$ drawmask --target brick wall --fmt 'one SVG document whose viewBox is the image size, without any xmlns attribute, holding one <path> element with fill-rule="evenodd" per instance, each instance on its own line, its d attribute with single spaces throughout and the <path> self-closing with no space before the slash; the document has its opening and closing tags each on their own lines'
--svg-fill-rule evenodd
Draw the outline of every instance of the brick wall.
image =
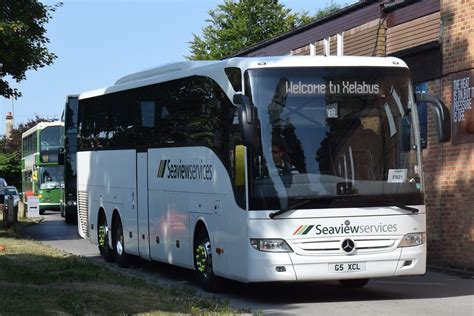
<svg viewBox="0 0 474 316">
<path fill-rule="evenodd" d="M 474 269 L 474 143 L 455 145 L 451 143 L 437 143 L 436 138 L 434 123 L 431 113 L 429 113 L 428 128 L 428 147 L 424 151 L 428 240 L 428 260 L 429 264 L 462 268 Z M 461 72 L 471 71 L 474 67 L 474 24 L 472 18 L 474 14 L 474 1 L 462 0 L 441 0 L 441 40 L 443 59 L 443 74 L 442 78 L 430 82 L 429 86 L 430 92 L 440 97 L 449 109 L 452 104 L 452 79 Z"/>
</svg>

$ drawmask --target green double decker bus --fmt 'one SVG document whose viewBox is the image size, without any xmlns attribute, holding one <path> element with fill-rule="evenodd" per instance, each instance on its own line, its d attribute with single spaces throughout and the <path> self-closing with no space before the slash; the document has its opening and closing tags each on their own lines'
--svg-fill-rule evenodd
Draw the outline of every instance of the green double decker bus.
<svg viewBox="0 0 474 316">
<path fill-rule="evenodd" d="M 62 202 L 64 186 L 64 176 L 63 165 L 59 165 L 59 155 L 63 152 L 64 140 L 63 122 L 58 121 L 56 122 L 42 122 L 38 124 L 22 134 L 22 156 L 21 163 L 23 200 L 27 204 L 30 197 L 35 196 L 39 198 L 40 214 L 44 214 L 45 210 L 59 210 Z"/>
</svg>

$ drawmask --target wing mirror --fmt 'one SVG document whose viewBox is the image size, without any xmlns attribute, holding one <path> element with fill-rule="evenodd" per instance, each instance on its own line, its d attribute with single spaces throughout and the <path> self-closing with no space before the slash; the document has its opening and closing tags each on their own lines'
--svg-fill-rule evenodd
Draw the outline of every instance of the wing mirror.
<svg viewBox="0 0 474 316">
<path fill-rule="evenodd" d="M 256 109 L 252 104 L 249 98 L 242 94 L 235 94 L 233 98 L 233 102 L 238 106 L 238 110 L 239 122 L 241 128 L 241 132 L 244 144 L 252 147 L 256 147 L 258 143 L 258 124 L 257 113 Z"/>
<path fill-rule="evenodd" d="M 425 102 L 429 104 L 434 110 L 436 127 L 438 138 L 438 142 L 446 142 L 450 140 L 451 134 L 451 123 L 449 111 L 439 98 L 425 93 L 415 93 L 415 99 L 416 103 L 420 103 Z"/>
<path fill-rule="evenodd" d="M 64 165 L 65 159 L 65 152 L 63 147 L 62 146 L 59 150 L 58 157 L 58 165 Z"/>
</svg>

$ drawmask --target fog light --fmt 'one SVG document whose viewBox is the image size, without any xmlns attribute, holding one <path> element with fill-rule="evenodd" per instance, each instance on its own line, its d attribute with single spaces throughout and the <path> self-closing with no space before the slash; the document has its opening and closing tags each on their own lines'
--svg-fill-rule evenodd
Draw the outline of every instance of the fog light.
<svg viewBox="0 0 474 316">
<path fill-rule="evenodd" d="M 291 248 L 289 246 L 284 240 L 280 239 L 250 239 L 251 246 L 255 249 L 260 251 L 267 252 L 293 252 Z"/>
<path fill-rule="evenodd" d="M 412 260 L 406 260 L 403 265 L 405 267 L 406 266 L 410 266 L 412 264 Z"/>
<path fill-rule="evenodd" d="M 401 241 L 398 247 L 409 247 L 416 246 L 424 244 L 425 240 L 425 233 L 409 233 L 404 236 Z"/>
<path fill-rule="evenodd" d="M 277 266 L 276 269 L 277 272 L 286 272 L 286 268 L 283 266 Z"/>
</svg>

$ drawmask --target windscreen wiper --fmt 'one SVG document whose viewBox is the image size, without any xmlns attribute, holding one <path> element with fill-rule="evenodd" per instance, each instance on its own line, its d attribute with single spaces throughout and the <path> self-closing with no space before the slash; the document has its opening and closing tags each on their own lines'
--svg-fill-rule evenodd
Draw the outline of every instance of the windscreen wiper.
<svg viewBox="0 0 474 316">
<path fill-rule="evenodd" d="M 272 220 L 273 219 L 277 216 L 305 205 L 310 203 L 311 202 L 315 200 L 313 199 L 305 199 L 301 201 L 284 209 L 280 210 L 279 211 L 270 213 L 269 216 Z"/>
<path fill-rule="evenodd" d="M 325 200 L 329 199 L 334 200 L 340 200 L 341 198 L 348 197 L 354 197 L 354 195 L 349 195 L 351 196 L 339 196 L 335 197 L 333 196 L 324 198 L 326 197 L 311 198 L 305 199 L 286 208 L 275 212 L 270 213 L 269 216 L 272 219 L 276 218 L 275 217 L 285 213 L 289 211 L 294 210 L 300 207 L 308 204 L 315 201 L 320 200 Z M 384 200 L 386 201 L 381 201 L 381 203 L 388 206 L 392 206 L 409 211 L 413 213 L 418 213 L 419 209 L 401 204 L 391 200 Z"/>
<path fill-rule="evenodd" d="M 344 199 L 348 199 L 356 197 L 358 197 L 358 195 L 339 195 L 337 196 L 321 196 L 310 198 L 306 198 L 299 202 L 287 207 L 287 208 L 269 214 L 269 217 L 272 219 L 277 216 L 292 210 L 294 210 L 300 207 L 308 204 L 312 202 L 327 202 L 340 201 Z"/>
<path fill-rule="evenodd" d="M 382 204 L 389 206 L 394 206 L 399 208 L 402 209 L 410 211 L 413 213 L 418 213 L 419 211 L 419 209 L 402 204 L 389 200 L 385 201 L 382 201 Z"/>
</svg>

